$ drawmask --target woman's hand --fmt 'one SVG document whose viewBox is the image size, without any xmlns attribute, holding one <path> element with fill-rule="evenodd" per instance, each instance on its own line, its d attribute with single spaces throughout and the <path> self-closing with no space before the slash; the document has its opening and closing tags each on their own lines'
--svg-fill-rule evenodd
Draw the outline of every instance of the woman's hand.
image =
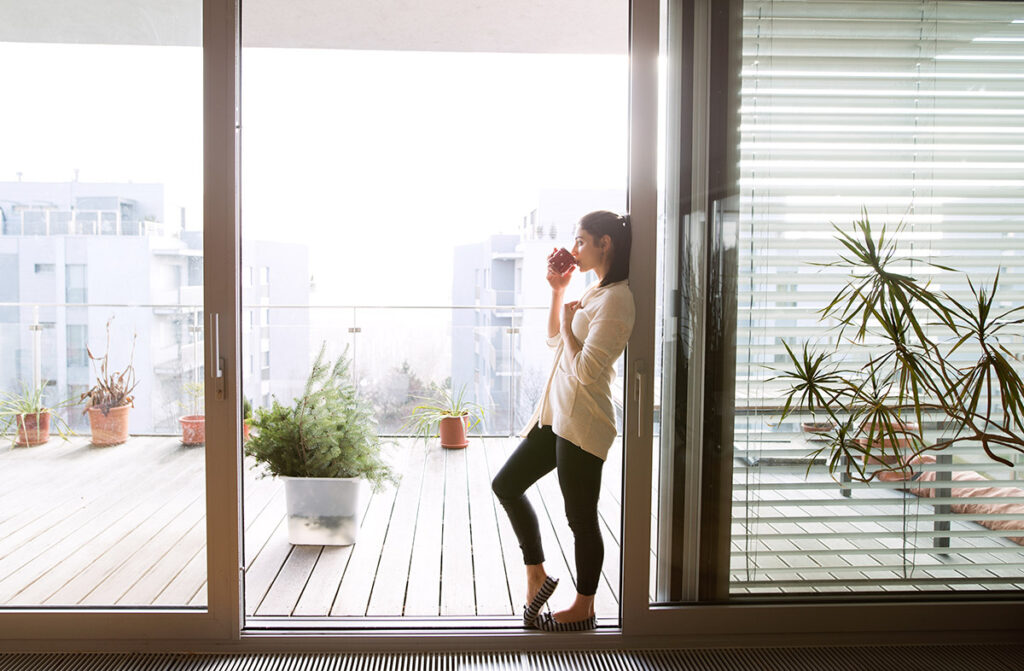
<svg viewBox="0 0 1024 671">
<path fill-rule="evenodd" d="M 571 279 L 576 266 L 571 266 L 567 272 L 563 275 L 556 272 L 548 265 L 546 278 L 553 291 L 563 294 Z M 547 260 L 550 261 L 553 255 L 557 252 L 557 248 L 554 248 L 551 254 L 548 255 Z"/>
</svg>

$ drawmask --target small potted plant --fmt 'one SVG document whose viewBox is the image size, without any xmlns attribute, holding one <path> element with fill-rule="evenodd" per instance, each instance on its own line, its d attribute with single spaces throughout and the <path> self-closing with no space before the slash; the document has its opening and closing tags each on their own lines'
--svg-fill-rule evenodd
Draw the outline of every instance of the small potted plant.
<svg viewBox="0 0 1024 671">
<path fill-rule="evenodd" d="M 441 446 L 445 448 L 464 448 L 468 445 L 467 432 L 482 421 L 483 409 L 479 404 L 465 400 L 465 388 L 463 385 L 457 394 L 453 394 L 449 388 L 440 388 L 433 398 L 419 399 L 424 402 L 415 407 L 406 426 L 411 427 L 414 433 L 425 440 L 439 434 Z"/>
<path fill-rule="evenodd" d="M 55 412 L 74 403 L 74 399 L 70 399 L 51 405 L 44 404 L 45 382 L 36 387 L 24 385 L 21 392 L 5 392 L 0 395 L 0 434 L 13 433 L 13 446 L 28 447 L 42 445 L 49 440 L 51 428 L 55 429 L 64 440 L 74 433 L 63 418 Z"/>
<path fill-rule="evenodd" d="M 197 446 L 205 444 L 204 386 L 203 382 L 193 382 L 185 384 L 184 389 L 189 399 L 187 411 L 190 413 L 179 418 L 179 422 L 182 429 L 182 443 L 186 446 Z"/>
<path fill-rule="evenodd" d="M 110 342 L 110 320 L 106 323 L 107 335 L 106 348 L 102 357 L 96 357 L 88 347 L 86 352 L 93 364 L 96 375 L 94 386 L 80 396 L 85 403 L 83 414 L 88 414 L 93 446 L 110 446 L 125 443 L 128 438 L 128 417 L 134 398 L 132 394 L 138 383 L 136 379 L 133 364 L 136 336 L 133 336 L 131 349 L 126 367 L 119 371 L 111 371 L 109 364 Z"/>
<path fill-rule="evenodd" d="M 333 363 L 326 358 L 326 342 L 321 348 L 302 393 L 291 405 L 281 404 L 275 397 L 270 408 L 257 408 L 250 423 L 256 430 L 244 447 L 245 454 L 265 466 L 267 473 L 284 479 L 289 541 L 297 545 L 350 545 L 356 542 L 360 521 L 361 503 L 367 481 L 378 489 L 386 482 L 397 482 L 394 473 L 380 455 L 382 445 L 369 403 L 358 396 L 349 375 L 350 362 L 345 352 Z"/>
</svg>

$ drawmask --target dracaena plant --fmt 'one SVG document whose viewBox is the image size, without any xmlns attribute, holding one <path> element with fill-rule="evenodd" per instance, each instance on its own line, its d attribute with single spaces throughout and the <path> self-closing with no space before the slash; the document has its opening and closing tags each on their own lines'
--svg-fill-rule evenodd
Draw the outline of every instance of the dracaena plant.
<svg viewBox="0 0 1024 671">
<path fill-rule="evenodd" d="M 826 453 L 830 474 L 848 463 L 852 479 L 867 482 L 886 471 L 909 471 L 916 456 L 967 442 L 978 444 L 992 460 L 1013 467 L 1007 455 L 1024 452 L 1024 387 L 1019 371 L 1021 353 L 1006 347 L 1014 335 L 1019 343 L 1024 306 L 1000 308 L 996 298 L 1000 280 L 998 270 L 991 287 L 978 286 L 966 275 L 971 299 L 962 301 L 896 269 L 922 264 L 957 274 L 954 268 L 898 255 L 897 240 L 902 224 L 889 236 L 884 225 L 875 236 L 865 210 L 849 232 L 832 225 L 844 250 L 836 262 L 815 265 L 841 268 L 849 273 L 845 285 L 819 313 L 821 321 L 831 321 L 836 345 L 828 350 L 805 343 L 794 348 L 784 342 L 789 364 L 773 379 L 786 381 L 782 419 L 794 412 L 805 412 L 831 426 L 814 458 Z M 866 362 L 859 368 L 851 368 L 839 345 L 866 353 Z M 925 416 L 939 423 L 943 430 L 928 437 L 922 429 Z M 969 351 L 978 353 L 973 357 L 963 356 Z"/>
</svg>

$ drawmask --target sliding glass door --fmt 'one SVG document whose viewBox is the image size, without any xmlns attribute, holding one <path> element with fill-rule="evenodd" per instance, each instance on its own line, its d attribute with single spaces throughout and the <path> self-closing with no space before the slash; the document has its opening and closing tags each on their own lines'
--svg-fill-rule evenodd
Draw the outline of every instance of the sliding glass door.
<svg viewBox="0 0 1024 671">
<path fill-rule="evenodd" d="M 520 626 L 525 589 L 521 550 L 490 485 L 539 401 L 550 371 L 552 352 L 545 344 L 549 290 L 545 278 L 546 258 L 554 246 L 571 248 L 577 219 L 592 210 L 626 211 L 629 92 L 629 4 L 620 0 L 536 4 L 514 10 L 491 3 L 464 14 L 458 2 L 324 7 L 325 14 L 297 15 L 289 3 L 252 0 L 243 5 L 241 313 L 241 392 L 256 416 L 243 470 L 245 609 L 248 627 L 324 627 Z M 298 404 L 319 352 L 349 365 L 342 378 L 371 411 L 382 457 L 397 479 L 361 493 L 349 524 L 358 534 L 328 533 L 316 514 L 290 511 L 298 484 L 259 460 L 280 421 L 272 416 Z M 608 551 L 597 594 L 598 615 L 607 626 L 618 625 L 622 450 L 616 447 L 606 466 L 600 513 Z M 548 475 L 528 494 L 540 516 L 550 570 L 571 585 L 577 566 L 555 474 Z M 442 448 L 434 426 L 419 437 L 413 421 L 417 406 L 442 404 L 447 396 L 476 406 L 466 447 Z M 567 294 L 577 299 L 594 276 L 574 277 Z M 621 426 L 623 377 L 621 370 L 614 394 Z M 341 474 L 320 468 L 302 473 L 314 478 Z"/>
<path fill-rule="evenodd" d="M 951 396 L 963 395 L 970 367 L 989 356 L 961 319 L 955 334 L 919 300 L 911 302 L 927 343 L 913 353 L 887 344 L 886 309 L 869 314 L 864 338 L 856 337 L 862 318 L 824 311 L 834 299 L 859 310 L 871 292 L 851 293 L 879 266 L 891 275 L 915 278 L 951 310 L 991 300 L 992 315 L 1019 307 L 1021 181 L 1016 179 L 1021 151 L 1021 9 L 1014 3 L 667 2 L 662 5 L 661 117 L 655 318 L 659 330 L 650 482 L 635 485 L 638 502 L 653 489 L 645 604 L 636 606 L 637 620 L 666 633 L 676 627 L 705 632 L 721 617 L 745 632 L 768 611 L 811 625 L 809 613 L 783 604 L 816 599 L 863 604 L 820 612 L 821 623 L 860 629 L 954 612 L 953 601 L 996 592 L 1011 599 L 1023 584 L 1019 531 L 1024 524 L 1019 451 L 997 434 L 1013 423 L 1012 395 L 982 393 L 986 430 L 958 429 L 949 399 L 939 399 L 943 378 Z M 1020 375 L 1020 328 L 1006 315 L 988 325 L 998 329 L 1001 375 Z M 949 361 L 918 378 L 923 413 L 911 411 L 904 360 L 941 356 Z M 869 419 L 881 407 L 894 408 L 900 435 L 879 441 Z M 869 612 L 868 600 L 889 600 L 872 624 L 852 614 Z M 799 402 L 810 381 L 827 389 L 812 404 Z M 946 600 L 925 609 L 908 603 L 926 593 Z M 915 334 L 905 311 L 896 322 Z M 646 476 L 646 458 L 637 457 L 632 463 Z"/>
<path fill-rule="evenodd" d="M 211 386 L 209 317 L 204 269 L 212 252 L 203 239 L 210 221 L 204 215 L 204 11 L 217 12 L 197 0 L 165 7 L 163 3 L 100 3 L 81 8 L 6 2 L 0 9 L 0 62 L 4 63 L 5 102 L 0 117 L 0 285 L 0 386 L 5 434 L 0 459 L 5 482 L 0 520 L 0 618 L 6 637 L 73 637 L 85 632 L 117 632 L 125 636 L 154 636 L 166 631 L 195 639 L 225 634 L 225 609 L 211 608 L 207 515 L 211 452 L 231 453 L 205 433 L 206 418 L 217 411 Z"/>
</svg>

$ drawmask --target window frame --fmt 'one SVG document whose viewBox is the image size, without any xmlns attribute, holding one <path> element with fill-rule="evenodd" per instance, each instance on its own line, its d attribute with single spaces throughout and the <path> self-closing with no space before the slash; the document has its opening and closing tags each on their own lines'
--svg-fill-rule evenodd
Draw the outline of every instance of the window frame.
<svg viewBox="0 0 1024 671">
<path fill-rule="evenodd" d="M 637 302 L 637 321 L 626 355 L 627 387 L 623 531 L 622 631 L 587 634 L 543 634 L 504 630 L 303 631 L 299 633 L 243 630 L 241 551 L 241 473 L 239 376 L 241 263 L 239 217 L 239 128 L 240 0 L 205 0 L 203 7 L 205 226 L 206 259 L 218 259 L 205 267 L 206 342 L 213 343 L 218 332 L 221 357 L 227 362 L 224 399 L 216 399 L 215 384 L 207 384 L 207 483 L 217 483 L 207 487 L 208 605 L 207 611 L 46 611 L 39 609 L 0 610 L 0 637 L 6 650 L 277 651 L 485 650 L 490 649 L 546 650 L 568 648 L 612 649 L 634 647 L 882 642 L 1017 641 L 1024 630 L 1024 598 L 966 602 L 727 604 L 713 603 L 661 606 L 649 603 L 651 512 L 653 362 L 655 350 L 655 273 L 657 197 L 657 70 L 659 59 L 660 1 L 633 0 L 630 5 L 630 110 L 629 199 L 634 231 L 631 284 Z M 691 3 L 696 15 L 708 18 L 701 26 L 710 34 L 712 0 L 679 0 Z M 721 67 L 703 90 L 710 94 L 723 84 Z M 207 348 L 206 375 L 218 369 Z M 694 66 L 710 68 L 708 58 L 694 61 Z M 715 4 L 735 8 L 738 0 Z M 699 105 L 708 105 L 708 96 L 698 96 Z M 725 141 L 712 135 L 709 142 Z"/>
</svg>

